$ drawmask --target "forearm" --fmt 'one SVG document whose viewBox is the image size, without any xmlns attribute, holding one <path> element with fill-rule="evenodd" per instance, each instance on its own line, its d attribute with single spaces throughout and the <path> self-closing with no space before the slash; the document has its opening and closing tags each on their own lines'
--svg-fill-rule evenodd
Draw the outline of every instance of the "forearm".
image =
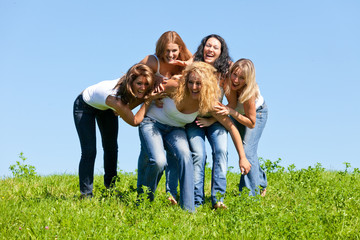
<svg viewBox="0 0 360 240">
<path fill-rule="evenodd" d="M 248 117 L 241 114 L 235 110 L 231 108 L 229 108 L 229 115 L 235 119 L 237 121 L 243 125 L 251 129 L 255 127 L 255 121 L 253 121 L 249 118 Z"/>
<path fill-rule="evenodd" d="M 137 126 L 141 123 L 145 116 L 150 106 L 151 102 L 152 101 L 145 101 L 140 108 L 136 114 L 135 114 L 132 124 L 130 122 L 129 124 L 133 126 Z"/>
</svg>

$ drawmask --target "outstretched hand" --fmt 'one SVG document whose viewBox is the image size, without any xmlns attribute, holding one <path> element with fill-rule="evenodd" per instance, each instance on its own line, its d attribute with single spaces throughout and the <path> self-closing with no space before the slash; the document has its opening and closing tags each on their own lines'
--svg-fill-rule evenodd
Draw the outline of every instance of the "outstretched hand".
<svg viewBox="0 0 360 240">
<path fill-rule="evenodd" d="M 168 63 L 174 65 L 185 67 L 188 65 L 190 65 L 192 61 L 190 63 L 189 59 L 188 61 L 175 60 L 171 60 L 173 61 L 169 61 Z"/>
</svg>

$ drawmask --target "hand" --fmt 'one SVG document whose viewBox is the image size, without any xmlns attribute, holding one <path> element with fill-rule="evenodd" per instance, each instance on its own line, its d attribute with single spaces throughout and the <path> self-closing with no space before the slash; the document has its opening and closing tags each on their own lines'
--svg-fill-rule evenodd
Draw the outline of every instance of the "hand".
<svg viewBox="0 0 360 240">
<path fill-rule="evenodd" d="M 213 124 L 216 120 L 213 118 L 207 118 L 197 117 L 197 120 L 195 121 L 198 126 L 201 127 L 207 127 Z"/>
<path fill-rule="evenodd" d="M 155 75 L 155 79 L 154 83 L 155 82 L 154 86 L 155 92 L 160 92 L 164 91 L 164 87 L 163 85 L 167 83 L 165 82 L 169 79 L 168 78 L 163 76 L 159 76 Z"/>
<path fill-rule="evenodd" d="M 155 90 L 151 92 L 151 93 L 144 97 L 144 102 L 149 103 L 150 103 L 154 100 L 163 98 L 167 96 L 167 93 L 163 92 L 156 92 Z"/>
<path fill-rule="evenodd" d="M 219 104 L 214 107 L 216 114 L 218 114 L 224 116 L 230 115 L 230 111 L 229 107 L 228 107 L 221 103 L 217 103 Z"/>
<path fill-rule="evenodd" d="M 240 159 L 239 162 L 239 166 L 242 174 L 246 175 L 247 174 L 248 174 L 251 168 L 251 164 L 250 163 L 247 159 L 248 158 L 244 157 Z"/>
<path fill-rule="evenodd" d="M 177 65 L 180 66 L 185 67 L 190 64 L 187 62 L 189 61 L 174 60 L 173 60 L 168 63 L 170 64 Z"/>
</svg>

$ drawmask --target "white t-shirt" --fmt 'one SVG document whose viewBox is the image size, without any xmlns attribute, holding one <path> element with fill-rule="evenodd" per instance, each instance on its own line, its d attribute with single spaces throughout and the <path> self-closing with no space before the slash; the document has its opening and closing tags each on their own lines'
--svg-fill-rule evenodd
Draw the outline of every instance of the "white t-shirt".
<svg viewBox="0 0 360 240">
<path fill-rule="evenodd" d="M 178 111 L 174 102 L 171 98 L 167 97 L 163 99 L 163 107 L 161 108 L 157 107 L 153 102 L 149 109 L 146 115 L 151 118 L 163 124 L 176 127 L 183 127 L 188 123 L 190 123 L 194 121 L 198 114 L 198 112 L 197 111 L 193 113 L 189 114 L 185 114 Z"/>
<path fill-rule="evenodd" d="M 118 82 L 120 80 L 118 79 L 114 80 L 109 80 L 100 82 L 85 89 L 82 94 L 83 99 L 86 103 L 95 108 L 101 110 L 105 110 L 110 109 L 110 107 L 106 105 L 106 98 L 110 95 L 115 96 L 116 92 L 117 92 L 114 88 Z"/>
</svg>

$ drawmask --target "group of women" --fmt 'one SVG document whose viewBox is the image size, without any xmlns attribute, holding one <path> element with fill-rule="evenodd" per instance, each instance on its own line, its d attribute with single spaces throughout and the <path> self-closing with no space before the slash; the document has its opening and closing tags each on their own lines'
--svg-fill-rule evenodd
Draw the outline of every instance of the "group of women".
<svg viewBox="0 0 360 240">
<path fill-rule="evenodd" d="M 173 204 L 177 204 L 177 189 L 180 182 L 179 206 L 191 212 L 205 202 L 204 186 L 206 157 L 205 136 L 209 141 L 212 151 L 211 201 L 214 208 L 227 208 L 223 202 L 226 190 L 226 178 L 228 158 L 227 149 L 227 133 L 229 132 L 238 154 L 241 177 L 239 187 L 240 192 L 245 187 L 250 190 L 249 195 L 265 195 L 267 184 L 266 173 L 261 169 L 257 155 L 257 146 L 267 119 L 267 107 L 256 82 L 254 65 L 250 59 L 241 59 L 232 63 L 226 43 L 220 36 L 213 34 L 203 38 L 195 54 L 192 55 L 179 35 L 173 31 L 167 31 L 157 41 L 155 54 L 146 56 L 143 60 L 131 67 L 122 78 L 110 81 L 104 81 L 87 88 L 76 98 L 74 105 L 74 118 L 81 145 L 81 158 L 79 166 L 79 177 L 81 197 L 92 197 L 94 167 L 96 147 L 95 120 L 100 130 L 104 152 L 104 183 L 107 188 L 111 187 L 117 174 L 117 144 L 118 124 L 117 115 L 130 125 L 138 127 L 141 144 L 138 161 L 138 193 L 142 194 L 145 187 L 149 189 L 148 196 L 152 201 L 158 184 L 165 170 L 166 173 L 166 190 L 169 194 L 169 199 Z M 135 116 L 131 110 L 142 104 Z M 221 104 L 225 94 L 228 105 Z"/>
</svg>

